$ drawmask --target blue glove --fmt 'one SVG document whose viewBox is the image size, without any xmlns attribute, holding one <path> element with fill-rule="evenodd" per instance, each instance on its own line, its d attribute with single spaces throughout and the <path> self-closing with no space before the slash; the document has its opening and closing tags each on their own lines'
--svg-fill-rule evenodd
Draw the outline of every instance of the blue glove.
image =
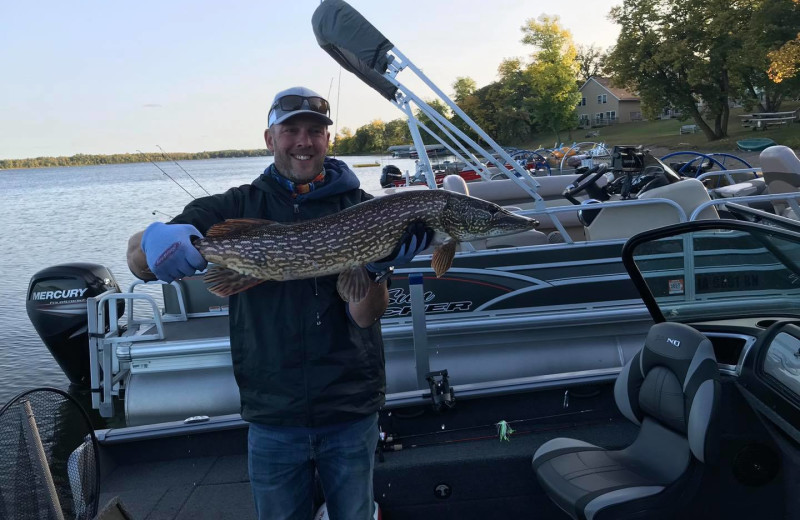
<svg viewBox="0 0 800 520">
<path fill-rule="evenodd" d="M 203 236 L 194 226 L 186 224 L 166 224 L 162 222 L 155 222 L 147 227 L 142 236 L 141 247 L 146 257 L 148 266 L 152 273 L 160 280 L 168 282 L 193 274 L 197 271 L 205 269 L 207 262 L 192 244 L 191 237 L 196 236 L 202 238 Z"/>
<path fill-rule="evenodd" d="M 373 273 L 378 273 L 386 271 L 390 267 L 394 267 L 406 264 L 412 261 L 414 257 L 429 246 L 433 238 L 435 233 L 433 229 L 426 227 L 424 223 L 420 221 L 416 221 L 408 225 L 398 244 L 390 255 L 380 260 L 370 263 L 365 266 L 367 270 Z"/>
</svg>

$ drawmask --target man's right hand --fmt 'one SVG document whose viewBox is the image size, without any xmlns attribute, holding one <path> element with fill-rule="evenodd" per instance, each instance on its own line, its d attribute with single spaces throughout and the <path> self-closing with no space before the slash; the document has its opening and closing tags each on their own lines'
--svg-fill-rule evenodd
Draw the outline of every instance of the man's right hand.
<svg viewBox="0 0 800 520">
<path fill-rule="evenodd" d="M 146 228 L 142 236 L 141 248 L 145 255 L 149 269 L 160 280 L 168 282 L 193 274 L 197 271 L 205 269 L 207 262 L 192 244 L 191 237 L 196 236 L 202 239 L 203 235 L 193 226 L 188 224 L 166 224 L 162 222 L 155 222 Z"/>
</svg>

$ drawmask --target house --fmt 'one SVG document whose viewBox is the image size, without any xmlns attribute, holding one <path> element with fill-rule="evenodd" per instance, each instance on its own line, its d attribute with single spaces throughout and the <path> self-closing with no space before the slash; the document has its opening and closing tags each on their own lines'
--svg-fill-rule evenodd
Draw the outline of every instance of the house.
<svg viewBox="0 0 800 520">
<path fill-rule="evenodd" d="M 609 79 L 597 76 L 591 76 L 579 89 L 582 97 L 577 107 L 578 116 L 582 127 L 595 126 L 603 126 L 618 123 L 624 123 L 642 120 L 641 102 L 638 96 L 621 88 L 612 87 Z"/>
</svg>

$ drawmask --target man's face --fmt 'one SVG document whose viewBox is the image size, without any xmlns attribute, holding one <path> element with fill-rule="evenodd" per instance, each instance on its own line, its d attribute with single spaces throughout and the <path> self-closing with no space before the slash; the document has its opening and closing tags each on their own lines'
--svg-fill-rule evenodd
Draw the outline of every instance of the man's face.
<svg viewBox="0 0 800 520">
<path fill-rule="evenodd" d="M 316 118 L 306 114 L 300 114 L 280 124 L 276 124 L 266 131 L 265 136 L 267 148 L 274 153 L 274 163 L 280 174 L 296 183 L 307 183 L 317 176 L 322 170 L 329 143 L 329 135 L 327 126 Z"/>
</svg>

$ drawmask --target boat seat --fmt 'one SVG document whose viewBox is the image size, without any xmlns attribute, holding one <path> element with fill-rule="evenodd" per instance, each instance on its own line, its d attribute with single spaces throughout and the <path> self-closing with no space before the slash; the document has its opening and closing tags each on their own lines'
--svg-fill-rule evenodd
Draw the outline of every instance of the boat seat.
<svg viewBox="0 0 800 520">
<path fill-rule="evenodd" d="M 764 194 L 767 190 L 767 186 L 765 180 L 762 178 L 755 178 L 750 180 L 710 190 L 713 194 L 715 198 L 730 198 L 746 196 L 751 196 Z"/>
<path fill-rule="evenodd" d="M 511 235 L 496 237 L 491 237 L 486 239 L 473 241 L 471 243 L 474 249 L 478 250 L 485 249 L 491 249 L 511 247 L 521 247 L 534 245 L 547 244 L 547 235 L 537 230 L 531 230 Z M 443 178 L 442 185 L 443 189 L 450 191 L 467 195 L 471 195 L 470 190 L 465 180 L 460 175 L 448 175 Z M 520 211 L 519 207 L 505 206 L 505 209 L 512 211 Z M 501 181 L 489 181 L 493 183 Z"/>
<path fill-rule="evenodd" d="M 781 145 L 775 145 L 767 148 L 760 153 L 760 160 L 763 177 L 767 185 L 769 194 L 793 193 L 800 191 L 800 160 L 791 148 Z M 776 214 L 787 217 L 797 219 L 797 217 L 785 201 L 778 200 L 772 202 Z"/>
<path fill-rule="evenodd" d="M 647 204 L 602 208 L 590 225 L 586 227 L 586 240 L 596 240 L 628 238 L 639 232 L 680 222 L 680 216 L 674 207 L 664 204 Z M 662 198 L 674 201 L 683 209 L 688 219 L 696 208 L 703 203 L 712 200 L 701 181 L 693 178 L 687 178 L 677 182 L 646 191 L 637 197 L 642 200 Z M 714 207 L 708 207 L 699 215 L 699 219 L 718 219 L 719 215 Z"/>
<path fill-rule="evenodd" d="M 615 383 L 614 395 L 619 411 L 641 429 L 632 444 L 620 450 L 609 450 L 577 439 L 557 438 L 547 441 L 536 450 L 532 463 L 538 482 L 553 501 L 573 518 L 582 520 L 664 518 L 680 518 L 678 511 L 691 500 L 699 487 L 704 467 L 716 461 L 720 387 L 718 369 L 711 342 L 706 336 L 685 324 L 665 322 L 654 325 L 649 331 L 643 348 L 624 366 Z"/>
</svg>

